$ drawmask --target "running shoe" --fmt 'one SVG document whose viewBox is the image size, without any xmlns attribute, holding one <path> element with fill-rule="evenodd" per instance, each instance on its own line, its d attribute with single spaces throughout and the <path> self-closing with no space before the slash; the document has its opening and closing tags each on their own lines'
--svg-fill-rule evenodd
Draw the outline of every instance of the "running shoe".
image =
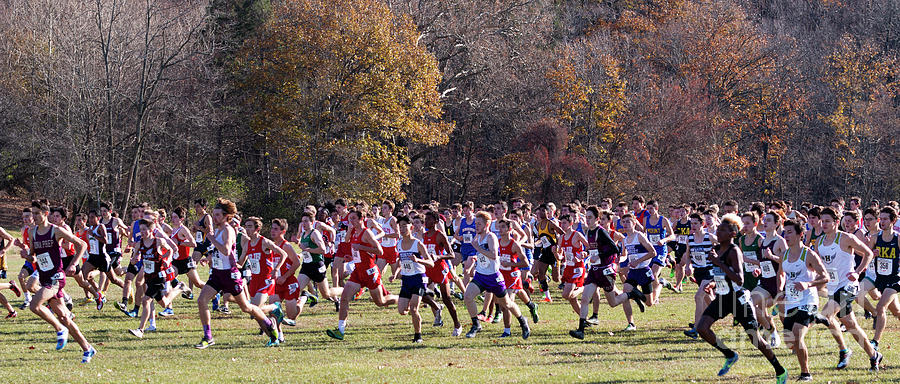
<svg viewBox="0 0 900 384">
<path fill-rule="evenodd" d="M 231 314 L 231 312 L 228 306 L 226 305 L 222 305 L 219 307 L 219 311 L 224 314 Z"/>
<path fill-rule="evenodd" d="M 423 343 L 424 341 L 420 334 L 415 334 L 417 335 L 414 335 L 413 343 Z"/>
<path fill-rule="evenodd" d="M 552 298 L 548 295 L 547 295 L 540 301 L 542 302 L 551 303 L 553 302 Z"/>
<path fill-rule="evenodd" d="M 155 332 L 157 331 L 157 327 L 154 325 L 148 325 L 144 330 L 145 334 L 147 332 Z"/>
<path fill-rule="evenodd" d="M 600 325 L 599 324 L 599 320 L 597 315 L 592 315 L 592 316 L 587 319 L 586 318 L 586 323 L 590 326 Z"/>
<path fill-rule="evenodd" d="M 126 303 L 124 302 L 116 302 L 115 305 L 116 308 L 122 312 L 127 315 L 129 314 L 129 311 Z"/>
<path fill-rule="evenodd" d="M 849 363 L 849 359 L 852 354 L 852 352 L 849 348 L 845 350 L 841 350 L 839 353 L 839 362 L 836 367 L 836 369 L 840 370 L 845 368 L 847 367 Z"/>
<path fill-rule="evenodd" d="M 569 333 L 570 336 L 577 339 L 582 340 L 584 339 L 584 332 L 579 330 L 570 330 Z"/>
<path fill-rule="evenodd" d="M 169 317 L 174 315 L 174 311 L 170 308 L 165 308 L 163 311 L 159 312 L 159 316 L 164 317 Z"/>
<path fill-rule="evenodd" d="M 739 357 L 737 353 L 735 353 L 733 357 L 729 358 L 726 358 L 726 360 L 722 368 L 718 373 L 718 376 L 723 376 L 727 374 L 730 370 L 733 365 L 738 361 Z"/>
<path fill-rule="evenodd" d="M 453 297 L 454 297 L 461 301 L 465 299 L 464 298 L 463 294 L 459 292 L 455 292 L 454 294 L 453 292 Z"/>
<path fill-rule="evenodd" d="M 14 281 L 9 281 L 10 286 L 10 290 L 17 296 L 15 297 L 20 297 L 22 293 L 22 292 L 19 287 L 18 287 Z"/>
<path fill-rule="evenodd" d="M 296 326 L 296 321 L 292 319 L 288 318 L 284 318 L 283 320 L 283 324 L 289 326 L 293 327 Z"/>
<path fill-rule="evenodd" d="M 769 338 L 769 343 L 770 347 L 774 348 L 778 348 L 781 344 L 781 340 L 779 335 L 777 331 L 772 331 Z"/>
<path fill-rule="evenodd" d="M 879 347 L 879 345 L 878 341 L 874 340 L 870 340 L 870 343 L 875 350 L 878 351 Z"/>
<path fill-rule="evenodd" d="M 311 308 L 317 305 L 319 301 L 318 297 L 312 294 L 307 293 L 307 297 L 308 307 Z"/>
<path fill-rule="evenodd" d="M 874 357 L 870 358 L 870 370 L 872 371 L 876 371 L 880 370 L 881 364 L 883 359 L 883 355 L 879 352 L 876 352 Z"/>
<path fill-rule="evenodd" d="M 787 371 L 786 371 L 781 374 L 776 376 L 776 384 L 786 384 L 788 375 L 787 376 Z"/>
<path fill-rule="evenodd" d="M 330 337 L 339 340 L 344 340 L 344 333 L 339 330 L 340 329 L 336 329 L 332 330 L 330 329 L 326 331 L 326 334 Z"/>
<path fill-rule="evenodd" d="M 540 319 L 538 313 L 538 307 L 537 303 L 532 303 L 533 305 L 529 307 L 529 309 L 533 322 L 533 323 L 537 324 L 538 323 Z"/>
<path fill-rule="evenodd" d="M 101 295 L 100 298 L 96 299 L 96 308 L 99 312 L 104 306 L 104 305 L 107 301 L 106 297 Z"/>
<path fill-rule="evenodd" d="M 68 337 L 69 333 L 67 328 L 65 328 L 61 331 L 57 331 L 56 342 L 57 340 L 56 350 L 61 350 L 67 345 L 68 341 Z"/>
<path fill-rule="evenodd" d="M 810 373 L 800 373 L 802 374 L 798 377 L 798 381 L 803 382 L 807 382 L 812 381 L 812 377 Z"/>
<path fill-rule="evenodd" d="M 457 337 L 461 335 L 462 333 L 462 329 L 461 327 L 459 328 L 454 328 L 450 335 L 453 337 Z"/>
<path fill-rule="evenodd" d="M 94 355 L 96 355 L 96 351 L 92 346 L 89 350 L 84 352 L 83 355 L 81 362 L 82 363 L 86 364 L 90 362 Z"/>
<path fill-rule="evenodd" d="M 137 318 L 138 314 L 138 311 L 136 310 L 132 310 L 126 313 L 129 317 L 136 318 Z"/>
<path fill-rule="evenodd" d="M 695 329 L 692 329 L 684 331 L 684 335 L 691 338 L 695 340 L 698 339 L 699 335 L 699 334 Z"/>
<path fill-rule="evenodd" d="M 476 317 L 477 317 L 479 321 L 487 321 L 487 317 L 484 311 L 482 311 L 478 313 Z"/>
<path fill-rule="evenodd" d="M 473 324 L 469 332 L 466 333 L 465 337 L 468 338 L 474 338 L 477 334 L 477 333 L 483 329 L 480 325 Z"/>
<path fill-rule="evenodd" d="M 14 311 L 8 313 L 8 314 L 5 318 L 7 319 L 16 318 L 18 315 L 17 311 L 14 310 Z"/>
<path fill-rule="evenodd" d="M 442 307 L 439 307 L 435 314 L 434 320 L 433 322 L 433 326 L 437 327 L 441 327 L 445 324 L 444 323 L 442 319 Z"/>
<path fill-rule="evenodd" d="M 72 311 L 74 307 L 74 304 L 71 297 L 67 294 L 65 294 L 64 297 L 64 301 L 65 305 L 69 311 Z"/>
<path fill-rule="evenodd" d="M 506 331 L 505 331 L 498 337 L 500 338 L 504 338 L 511 337 L 511 333 Z"/>
<path fill-rule="evenodd" d="M 181 297 L 187 300 L 193 300 L 194 298 L 194 296 L 192 290 L 188 290 L 183 292 L 182 291 Z"/>
<path fill-rule="evenodd" d="M 139 338 L 143 338 L 144 334 L 144 331 L 140 329 L 130 329 L 129 332 L 130 333 L 136 337 Z"/>
<path fill-rule="evenodd" d="M 528 322 L 520 322 L 520 326 L 522 327 L 522 336 L 523 340 L 527 340 L 530 336 L 531 332 L 530 333 L 530 328 L 527 323 Z"/>
<path fill-rule="evenodd" d="M 205 335 L 200 342 L 200 343 L 196 344 L 195 347 L 197 349 L 205 349 L 215 344 L 215 343 L 214 339 L 210 338 L 206 338 Z"/>
<path fill-rule="evenodd" d="M 282 310 L 282 307 L 280 302 L 275 302 L 277 303 L 274 303 L 275 308 L 271 313 L 274 318 L 275 318 L 276 322 L 276 323 L 280 324 L 284 322 L 284 314 Z"/>
<path fill-rule="evenodd" d="M 493 318 L 490 322 L 495 324 L 500 322 L 502 318 L 502 314 L 500 313 L 496 313 Z"/>
<path fill-rule="evenodd" d="M 634 331 L 636 330 L 636 326 L 632 323 L 630 323 L 622 330 L 625 331 Z"/>
</svg>

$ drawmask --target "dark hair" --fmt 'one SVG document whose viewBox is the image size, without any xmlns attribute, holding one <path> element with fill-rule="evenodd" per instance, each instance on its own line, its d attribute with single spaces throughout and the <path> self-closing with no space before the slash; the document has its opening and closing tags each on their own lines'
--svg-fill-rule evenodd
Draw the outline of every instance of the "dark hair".
<svg viewBox="0 0 900 384">
<path fill-rule="evenodd" d="M 91 209 L 89 210 L 88 211 L 88 215 L 99 216 L 99 214 L 97 210 L 95 209 Z"/>
<path fill-rule="evenodd" d="M 172 213 L 177 215 L 180 217 L 178 218 L 185 219 L 186 217 L 186 209 L 183 207 L 180 206 L 173 209 Z"/>
<path fill-rule="evenodd" d="M 200 205 L 201 207 L 206 208 L 207 206 L 207 202 L 205 198 L 199 198 L 195 200 L 194 199 L 194 204 Z"/>
<path fill-rule="evenodd" d="M 565 215 L 561 215 L 558 219 L 560 221 L 564 220 L 567 221 L 572 222 L 571 217 L 569 214 L 563 214 Z"/>
<path fill-rule="evenodd" d="M 400 222 L 401 223 L 411 224 L 411 219 L 409 216 L 405 215 L 399 215 L 401 216 L 397 216 L 396 220 L 399 226 Z"/>
<path fill-rule="evenodd" d="M 247 217 L 244 221 L 245 225 L 248 222 L 253 222 L 256 227 L 256 228 L 261 229 L 262 227 L 262 219 L 258 217 L 252 216 L 251 217 Z"/>
<path fill-rule="evenodd" d="M 877 218 L 878 214 L 878 212 L 876 209 L 872 208 L 868 208 L 863 211 L 863 216 L 868 215 L 870 215 Z"/>
<path fill-rule="evenodd" d="M 141 225 L 145 226 L 149 228 L 153 226 L 156 223 L 152 221 L 144 219 L 140 219 L 139 221 L 138 219 L 139 226 Z"/>
<path fill-rule="evenodd" d="M 822 210 L 820 207 L 816 206 L 809 209 L 807 216 L 820 218 L 821 216 Z"/>
<path fill-rule="evenodd" d="M 748 211 L 750 212 L 746 212 L 741 215 L 741 218 L 747 217 L 751 218 L 752 223 L 758 223 L 759 221 L 759 215 L 754 211 Z"/>
<path fill-rule="evenodd" d="M 599 209 L 597 206 L 593 205 L 590 206 L 586 208 L 586 212 L 588 212 L 592 213 L 595 217 L 595 218 L 600 218 L 599 213 Z"/>
<path fill-rule="evenodd" d="M 887 207 L 882 208 L 880 212 L 880 213 L 884 213 L 888 214 L 891 221 L 895 221 L 897 218 L 897 212 L 894 208 L 890 206 L 885 206 Z"/>
<path fill-rule="evenodd" d="M 59 213 L 59 214 L 64 220 L 68 217 L 68 213 L 66 209 L 63 207 L 52 207 L 50 211 L 52 212 L 50 213 Z"/>
<path fill-rule="evenodd" d="M 111 210 L 111 203 L 106 201 L 99 203 L 99 208 L 103 209 L 104 208 L 108 210 Z"/>
<path fill-rule="evenodd" d="M 345 200 L 341 198 L 335 200 L 334 205 L 336 206 L 340 205 L 341 206 L 347 207 L 347 204 Z"/>
<path fill-rule="evenodd" d="M 703 219 L 702 215 L 696 212 L 694 212 L 689 215 L 689 219 L 691 220 L 695 219 L 701 222 L 702 224 L 703 220 Z"/>
<path fill-rule="evenodd" d="M 857 221 L 860 219 L 860 215 L 858 211 L 852 210 L 850 211 L 844 211 L 843 214 L 844 216 L 848 216 Z"/>
<path fill-rule="evenodd" d="M 308 211 L 304 211 L 301 215 L 301 222 L 303 218 L 307 217 L 309 218 L 311 222 L 315 222 L 315 218 L 312 213 L 313 212 Z"/>
<path fill-rule="evenodd" d="M 799 221 L 791 220 L 787 220 L 784 224 L 784 228 L 791 227 L 792 227 L 797 234 L 802 234 L 803 232 L 803 228 L 800 222 Z"/>
<path fill-rule="evenodd" d="M 280 218 L 274 218 L 276 219 L 272 219 L 271 224 L 274 225 L 278 225 L 283 231 L 287 232 L 288 230 L 288 225 L 287 220 Z"/>
<path fill-rule="evenodd" d="M 45 201 L 33 200 L 31 204 L 32 208 L 36 208 L 42 212 L 50 212 L 50 205 L 44 202 Z"/>
<path fill-rule="evenodd" d="M 645 201 L 645 200 L 643 196 L 641 195 L 635 195 L 634 197 L 633 195 L 632 201 L 637 201 L 644 205 Z"/>
<path fill-rule="evenodd" d="M 832 208 L 830 207 L 826 207 L 822 209 L 820 213 L 820 217 L 826 215 L 831 216 L 835 221 L 839 220 L 841 216 Z"/>
</svg>

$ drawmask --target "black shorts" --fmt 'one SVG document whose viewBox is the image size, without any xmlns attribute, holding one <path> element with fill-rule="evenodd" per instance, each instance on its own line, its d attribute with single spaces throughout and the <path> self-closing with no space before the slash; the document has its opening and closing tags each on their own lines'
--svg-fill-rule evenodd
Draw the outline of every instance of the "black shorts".
<svg viewBox="0 0 900 384">
<path fill-rule="evenodd" d="M 61 257 L 62 265 L 64 270 L 67 270 L 74 258 L 74 256 L 67 256 L 62 258 Z"/>
<path fill-rule="evenodd" d="M 110 263 L 109 261 L 110 269 L 115 269 L 119 268 L 121 259 L 122 256 L 120 252 L 108 252 Z"/>
<path fill-rule="evenodd" d="M 900 277 L 896 276 L 890 276 L 876 275 L 876 279 L 874 285 L 876 289 L 883 294 L 886 289 L 892 289 L 896 292 L 900 293 Z"/>
<path fill-rule="evenodd" d="M 626 279 L 623 284 L 628 284 L 635 288 L 639 288 L 643 294 L 648 295 L 653 291 L 651 283 L 652 281 L 644 283 L 638 281 L 634 279 Z"/>
<path fill-rule="evenodd" d="M 725 295 L 717 294 L 713 300 L 706 308 L 703 313 L 703 316 L 707 316 L 715 320 L 719 320 L 732 313 L 736 322 L 740 323 L 745 330 L 756 329 L 758 325 L 755 315 L 755 310 L 749 292 L 745 290 L 733 291 Z"/>
<path fill-rule="evenodd" d="M 837 314 L 837 318 L 842 318 L 853 312 L 852 304 L 856 299 L 859 291 L 858 285 L 848 285 L 837 290 L 830 296 L 830 300 L 835 302 L 840 308 Z"/>
<path fill-rule="evenodd" d="M 551 246 L 547 248 L 538 248 L 539 255 L 537 260 L 545 264 L 552 266 L 556 265 L 557 261 L 556 255 Z"/>
<path fill-rule="evenodd" d="M 451 242 L 451 248 L 452 252 L 456 253 L 460 253 L 461 244 L 457 242 L 453 242 L 452 244 Z"/>
<path fill-rule="evenodd" d="M 145 282 L 146 288 L 145 292 L 145 296 L 153 299 L 159 302 L 167 294 L 169 289 L 169 285 L 165 280 L 148 280 Z"/>
<path fill-rule="evenodd" d="M 712 267 L 694 267 L 693 271 L 693 275 L 698 285 L 707 280 L 713 280 Z"/>
<path fill-rule="evenodd" d="M 410 275 L 412 276 L 401 275 L 401 288 L 398 296 L 401 298 L 411 299 L 413 295 L 424 296 L 426 291 L 424 274 Z"/>
<path fill-rule="evenodd" d="M 334 259 L 333 257 L 323 257 L 323 261 L 326 268 L 327 268 L 333 263 Z"/>
<path fill-rule="evenodd" d="M 675 258 L 675 262 L 680 264 L 687 250 L 687 245 L 685 244 L 678 243 L 676 247 L 674 252 Z"/>
<path fill-rule="evenodd" d="M 205 240 L 202 242 L 197 244 L 194 250 L 202 255 L 206 256 L 213 247 L 212 246 L 210 241 L 209 240 Z"/>
<path fill-rule="evenodd" d="M 178 275 L 184 275 L 192 270 L 196 269 L 196 265 L 194 261 L 190 256 L 188 258 L 180 260 L 173 260 L 172 265 L 176 270 Z"/>
<path fill-rule="evenodd" d="M 307 276 L 312 282 L 317 283 L 321 282 L 325 279 L 326 275 L 326 267 L 324 261 L 317 261 L 319 262 L 303 263 L 301 266 L 299 273 Z"/>
<path fill-rule="evenodd" d="M 110 259 L 108 255 L 102 254 L 104 255 L 88 255 L 87 263 L 91 264 L 95 269 L 101 272 L 109 272 L 111 267 Z"/>
<path fill-rule="evenodd" d="M 815 321 L 815 315 L 817 312 L 817 306 L 813 305 L 805 305 L 787 310 L 783 322 L 783 326 L 786 331 L 792 331 L 794 325 L 797 324 L 807 327 Z"/>
<path fill-rule="evenodd" d="M 138 264 L 132 264 L 130 263 L 127 268 L 126 272 L 131 274 L 136 275 L 140 272 L 141 269 L 140 262 L 136 263 Z"/>
</svg>

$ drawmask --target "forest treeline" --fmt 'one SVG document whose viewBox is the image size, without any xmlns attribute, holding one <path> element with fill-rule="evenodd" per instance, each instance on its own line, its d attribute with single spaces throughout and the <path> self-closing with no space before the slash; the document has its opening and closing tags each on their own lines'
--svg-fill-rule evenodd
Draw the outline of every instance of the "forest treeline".
<svg viewBox="0 0 900 384">
<path fill-rule="evenodd" d="M 240 202 L 243 210 L 268 216 L 291 211 L 298 205 L 337 198 L 460 201 L 516 198 L 594 201 L 639 193 L 668 201 L 793 199 L 821 202 L 836 196 L 893 199 L 900 193 L 900 2 L 893 0 L 341 0 L 66 0 L 48 1 L 4 0 L 0 5 L 0 189 L 16 195 L 49 197 L 78 209 L 108 199 L 120 207 L 142 201 L 169 207 L 200 197 L 227 196 Z"/>
</svg>

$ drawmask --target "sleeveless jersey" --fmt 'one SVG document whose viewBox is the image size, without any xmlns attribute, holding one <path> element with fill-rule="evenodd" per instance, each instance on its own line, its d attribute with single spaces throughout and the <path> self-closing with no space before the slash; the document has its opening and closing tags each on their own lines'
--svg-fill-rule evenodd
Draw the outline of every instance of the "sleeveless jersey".
<svg viewBox="0 0 900 384">
<path fill-rule="evenodd" d="M 875 244 L 875 271 L 878 280 L 887 281 L 892 283 L 900 280 L 900 259 L 897 258 L 900 253 L 900 246 L 898 246 L 898 234 L 894 233 L 891 239 L 887 241 L 883 240 L 883 231 L 879 231 Z"/>
<path fill-rule="evenodd" d="M 684 223 L 677 221 L 673 230 L 677 236 L 677 240 L 678 244 L 687 244 L 688 237 L 690 234 L 690 221 Z"/>
<path fill-rule="evenodd" d="M 827 285 L 829 296 L 841 288 L 847 286 L 850 282 L 847 276 L 855 266 L 855 261 L 853 255 L 841 249 L 840 242 L 842 237 L 851 235 L 841 231 L 837 231 L 835 237 L 831 243 L 826 245 L 825 242 L 827 236 L 821 236 L 817 242 L 817 251 L 821 257 L 826 270 L 829 276 L 829 281 Z"/>
<path fill-rule="evenodd" d="M 413 260 L 414 257 L 419 258 L 423 258 L 419 251 L 418 247 L 420 240 L 413 238 L 409 248 L 403 248 L 403 241 L 400 241 L 397 246 L 398 254 L 398 258 L 401 268 L 401 275 L 406 276 L 412 276 L 424 274 L 426 269 L 424 265 Z"/>
<path fill-rule="evenodd" d="M 504 246 L 501 241 L 498 241 L 498 257 L 500 262 L 517 263 L 518 261 L 518 255 L 514 252 L 512 247 L 514 242 L 511 238 L 510 241 Z M 504 267 L 501 263 L 499 269 L 504 272 L 510 272 L 519 271 L 519 267 Z"/>
<path fill-rule="evenodd" d="M 374 256 L 368 252 L 356 250 L 351 250 L 353 260 L 359 263 L 355 268 L 361 268 L 368 269 L 373 267 L 376 265 Z M 350 244 L 358 244 L 367 246 L 369 245 L 363 242 L 362 237 L 366 230 L 360 230 L 358 231 L 354 231 L 349 240 Z"/>
<path fill-rule="evenodd" d="M 624 244 L 629 262 L 634 262 L 644 257 L 649 253 L 647 249 L 640 241 L 640 232 L 634 232 L 631 236 L 627 236 L 624 240 Z M 647 259 L 639 263 L 634 269 L 644 269 L 649 267 L 651 260 Z M 693 245 L 692 247 L 692 254 L 693 252 Z"/>
<path fill-rule="evenodd" d="M 551 231 L 549 225 L 549 219 L 548 222 L 542 227 L 539 222 L 536 227 L 538 232 L 538 237 L 536 240 L 536 245 L 541 248 L 545 249 L 557 244 L 557 240 L 556 233 Z"/>
<path fill-rule="evenodd" d="M 142 259 L 144 273 L 146 278 L 152 281 L 171 281 L 174 277 L 174 270 L 171 266 L 171 257 L 160 253 L 158 247 L 158 239 L 154 238 L 150 245 L 146 245 L 144 241 L 141 241 L 138 246 L 138 252 Z"/>
<path fill-rule="evenodd" d="M 480 274 L 485 275 L 491 275 L 499 273 L 499 264 L 496 259 L 492 260 L 479 252 L 476 256 L 476 262 L 475 271 Z M 495 239 L 494 234 L 487 231 L 481 240 L 479 245 L 482 249 L 489 250 L 489 246 L 491 239 Z"/>
<path fill-rule="evenodd" d="M 702 240 L 698 241 L 695 239 L 694 234 L 688 235 L 688 243 L 690 250 L 691 263 L 694 268 L 705 268 L 709 267 L 708 260 L 708 254 L 712 246 L 712 242 L 708 233 L 704 232 Z"/>
<path fill-rule="evenodd" d="M 747 245 L 748 235 L 741 235 L 738 239 L 737 243 L 742 252 L 744 260 L 744 271 L 747 273 L 752 273 L 760 268 L 759 266 L 754 264 L 749 263 L 745 260 L 752 260 L 759 261 L 761 256 L 761 251 L 760 242 L 762 237 L 757 234 L 750 244 Z"/>
<path fill-rule="evenodd" d="M 649 241 L 654 248 L 658 258 L 665 254 L 665 245 L 657 245 L 658 241 L 668 236 L 664 223 L 664 217 L 660 215 L 658 220 L 655 224 L 647 223 L 644 230 Z M 649 220 L 651 216 L 647 215 L 647 220 Z"/>
<path fill-rule="evenodd" d="M 111 217 L 108 223 L 102 223 L 106 230 L 106 251 L 110 253 L 120 253 L 120 240 L 118 231 L 115 225 L 115 218 Z"/>
<path fill-rule="evenodd" d="M 727 295 L 733 293 L 740 293 L 743 289 L 743 287 L 739 285 L 728 277 L 728 276 L 719 266 L 714 266 L 712 269 L 713 280 L 715 283 L 715 292 L 719 295 Z M 726 257 L 724 258 L 719 257 L 725 265 L 734 271 L 734 266 L 730 265 L 730 259 Z M 726 244 L 726 249 L 722 254 L 723 256 L 728 254 L 734 246 L 734 244 Z"/>
<path fill-rule="evenodd" d="M 31 231 L 33 252 L 35 256 L 35 264 L 42 280 L 51 279 L 59 280 L 64 278 L 62 259 L 64 253 L 58 241 L 55 237 L 56 226 L 51 224 L 49 229 L 45 234 L 40 234 L 37 226 L 32 227 Z"/>
<path fill-rule="evenodd" d="M 475 253 L 475 251 L 471 244 L 474 239 L 476 233 L 475 222 L 474 217 L 471 223 L 467 223 L 465 216 L 460 219 L 460 223 L 458 232 L 462 238 L 462 243 L 460 247 L 460 252 L 464 255 L 471 255 Z"/>
<path fill-rule="evenodd" d="M 189 245 L 185 245 L 181 244 L 184 240 L 182 238 L 183 235 L 181 229 L 184 228 L 187 233 L 187 229 L 182 225 L 177 228 L 173 230 L 173 234 L 172 239 L 177 245 L 177 255 L 173 256 L 175 260 L 184 260 L 191 257 L 191 248 Z"/>
<path fill-rule="evenodd" d="M 86 232 L 88 248 L 87 255 L 99 256 L 106 254 L 106 249 L 96 237 L 99 236 L 99 231 L 100 225 L 95 226 L 97 227 L 88 228 Z"/>
<path fill-rule="evenodd" d="M 794 283 L 799 282 L 811 282 L 812 278 L 809 270 L 806 264 L 809 248 L 803 245 L 798 259 L 794 261 L 790 261 L 790 248 L 785 253 L 782 267 L 786 276 L 784 291 L 785 309 L 788 310 L 804 306 L 814 306 L 818 304 L 818 299 L 815 287 L 810 287 L 801 291 L 795 289 Z"/>
<path fill-rule="evenodd" d="M 238 272 L 236 260 L 236 245 L 233 243 L 227 255 L 223 255 L 215 246 L 211 247 L 209 256 L 211 269 L 231 271 L 232 272 Z M 223 243 L 223 236 L 227 228 L 226 229 L 216 230 L 215 235 L 216 239 L 219 243 Z"/>
<path fill-rule="evenodd" d="M 209 214 L 205 214 L 197 221 L 196 226 L 202 230 L 195 231 L 195 242 L 198 244 L 203 243 L 205 239 L 205 235 L 204 231 L 208 228 L 206 228 L 205 219 Z"/>
<path fill-rule="evenodd" d="M 617 262 L 619 250 L 609 234 L 601 232 L 606 230 L 599 226 L 593 230 L 588 229 L 586 237 L 588 244 L 588 252 L 587 259 L 590 260 L 593 256 L 597 256 L 598 260 L 590 263 L 593 265 L 604 266 L 608 266 Z"/>
<path fill-rule="evenodd" d="M 305 251 L 302 251 L 300 257 L 301 261 L 305 264 L 322 262 L 323 258 L 321 254 L 313 253 Z M 313 232 L 312 230 L 301 235 L 300 243 L 306 248 L 315 248 L 316 246 L 315 242 L 310 238 Z"/>
<path fill-rule="evenodd" d="M 263 250 L 263 238 L 260 236 L 254 245 L 250 239 L 246 250 L 247 260 L 251 273 L 251 279 L 267 279 L 271 278 L 276 262 L 275 252 L 267 252 Z"/>
<path fill-rule="evenodd" d="M 390 223 L 392 217 L 388 217 L 386 218 L 381 218 L 377 219 L 377 222 L 380 226 L 383 231 L 385 236 L 382 237 L 380 241 L 382 247 L 396 247 L 398 240 L 397 238 L 390 238 L 386 236 L 386 235 L 395 233 Z"/>
<path fill-rule="evenodd" d="M 580 254 L 583 252 L 582 245 L 575 246 L 573 239 L 575 235 L 574 231 L 567 237 L 563 234 L 559 239 L 559 245 L 564 257 L 563 263 L 565 268 L 569 269 L 572 268 L 584 268 L 583 255 Z M 577 260 L 579 256 L 581 256 L 581 260 Z"/>
</svg>

